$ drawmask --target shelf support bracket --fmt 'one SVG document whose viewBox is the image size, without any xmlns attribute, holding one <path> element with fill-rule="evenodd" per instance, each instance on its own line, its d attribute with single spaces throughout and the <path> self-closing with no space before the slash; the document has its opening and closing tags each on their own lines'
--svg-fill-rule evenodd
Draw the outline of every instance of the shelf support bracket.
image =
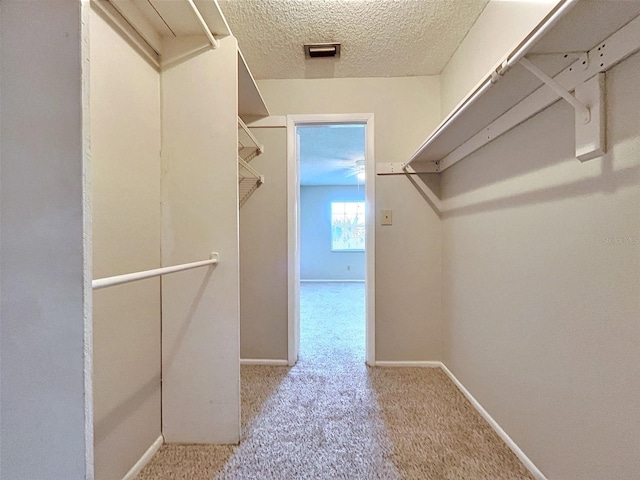
<svg viewBox="0 0 640 480">
<path fill-rule="evenodd" d="M 527 58 L 523 57 L 519 63 L 542 81 L 575 108 L 577 116 L 578 114 L 584 124 L 588 124 L 591 120 L 591 113 L 588 107 L 579 101 L 575 97 L 553 78 L 544 72 L 528 60 Z"/>
<path fill-rule="evenodd" d="M 599 73 L 590 79 L 575 86 L 575 96 L 559 83 L 534 65 L 527 58 L 522 58 L 519 63 L 536 76 L 572 105 L 576 111 L 575 125 L 576 157 L 583 162 L 605 154 L 606 133 L 605 122 L 605 78 L 604 73 Z M 588 66 L 588 57 L 586 56 L 575 63 Z"/>
</svg>

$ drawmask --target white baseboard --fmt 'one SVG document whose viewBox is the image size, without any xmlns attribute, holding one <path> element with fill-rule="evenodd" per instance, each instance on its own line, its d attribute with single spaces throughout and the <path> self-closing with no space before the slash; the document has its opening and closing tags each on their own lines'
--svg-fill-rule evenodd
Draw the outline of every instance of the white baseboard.
<svg viewBox="0 0 640 480">
<path fill-rule="evenodd" d="M 130 470 L 123 478 L 123 480 L 134 480 L 164 443 L 163 435 L 160 435 Z"/>
<path fill-rule="evenodd" d="M 443 362 L 437 361 L 375 361 L 375 367 L 417 367 L 440 368 L 458 388 L 477 411 L 489 424 L 498 435 L 515 454 L 536 480 L 548 480 L 544 475 L 500 426 L 453 374 L 446 366 Z"/>
<path fill-rule="evenodd" d="M 376 361 L 375 364 L 376 367 L 413 367 L 440 368 L 442 365 L 442 363 L 438 361 Z"/>
<path fill-rule="evenodd" d="M 289 365 L 287 360 L 273 359 L 240 359 L 240 365 L 252 365 L 273 366 L 289 366 Z"/>
<path fill-rule="evenodd" d="M 458 388 L 478 412 L 488 423 L 520 460 L 527 469 L 533 475 L 536 480 L 548 480 L 542 473 L 520 448 L 481 405 L 453 374 L 442 362 L 438 362 L 441 368 L 444 372 Z"/>
<path fill-rule="evenodd" d="M 303 283 L 365 283 L 365 279 L 301 279 L 300 282 Z"/>
</svg>

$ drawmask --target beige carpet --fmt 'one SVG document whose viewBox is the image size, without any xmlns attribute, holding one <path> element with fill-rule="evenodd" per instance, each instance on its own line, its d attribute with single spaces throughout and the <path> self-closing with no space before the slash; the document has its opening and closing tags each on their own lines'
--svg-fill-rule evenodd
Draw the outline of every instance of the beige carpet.
<svg viewBox="0 0 640 480">
<path fill-rule="evenodd" d="M 239 446 L 164 445 L 139 476 L 140 480 L 163 479 L 207 480 L 220 479 L 414 479 L 514 480 L 533 478 L 508 448 L 439 369 L 419 368 L 395 369 L 367 368 L 364 364 L 363 284 L 303 284 L 301 299 L 301 357 L 294 368 L 242 366 L 242 438 Z"/>
</svg>

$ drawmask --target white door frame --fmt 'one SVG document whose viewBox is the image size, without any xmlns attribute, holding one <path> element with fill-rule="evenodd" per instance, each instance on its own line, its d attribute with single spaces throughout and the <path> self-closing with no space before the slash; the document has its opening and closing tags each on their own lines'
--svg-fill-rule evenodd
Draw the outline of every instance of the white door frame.
<svg viewBox="0 0 640 480">
<path fill-rule="evenodd" d="M 371 366 L 375 365 L 375 191 L 374 123 L 374 114 L 335 114 L 287 115 L 287 205 L 288 251 L 288 363 L 291 367 L 297 362 L 300 344 L 300 288 L 300 260 L 299 239 L 300 235 L 299 202 L 299 172 L 297 130 L 297 125 L 312 125 L 353 123 L 365 125 L 365 188 L 366 222 L 365 239 L 366 317 L 366 363 Z"/>
</svg>

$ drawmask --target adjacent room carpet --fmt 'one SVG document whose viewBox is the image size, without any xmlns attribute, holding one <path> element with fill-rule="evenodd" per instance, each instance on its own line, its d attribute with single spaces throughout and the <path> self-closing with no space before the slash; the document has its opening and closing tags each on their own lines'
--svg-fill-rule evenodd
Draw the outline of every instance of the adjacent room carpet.
<svg viewBox="0 0 640 480">
<path fill-rule="evenodd" d="M 533 478 L 515 456 L 439 368 L 367 368 L 364 363 L 364 283 L 303 283 L 301 287 L 301 353 L 296 367 L 241 366 L 242 394 L 242 438 L 239 446 L 164 445 L 139 476 L 139 480 L 175 479 L 194 480 L 232 479 L 379 479 L 516 480 Z"/>
</svg>

